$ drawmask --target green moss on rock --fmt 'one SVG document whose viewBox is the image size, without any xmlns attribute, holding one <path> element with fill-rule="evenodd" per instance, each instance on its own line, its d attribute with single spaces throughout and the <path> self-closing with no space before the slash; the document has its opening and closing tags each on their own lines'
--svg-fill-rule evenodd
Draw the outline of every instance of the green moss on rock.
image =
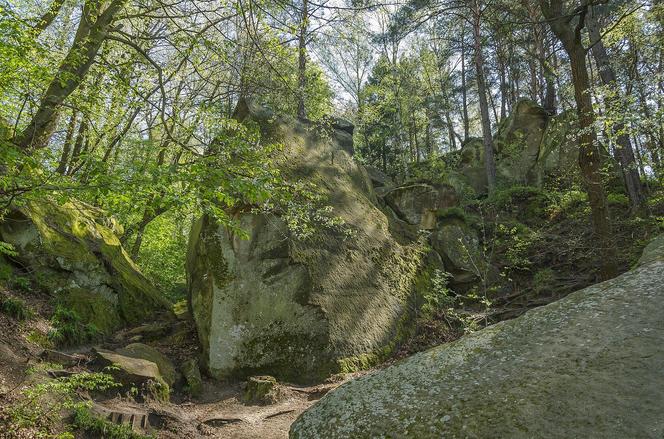
<svg viewBox="0 0 664 439">
<path fill-rule="evenodd" d="M 133 343 L 117 350 L 117 353 L 129 357 L 148 360 L 156 364 L 163 379 L 169 386 L 173 386 L 176 380 L 177 376 L 175 368 L 170 359 L 153 347 L 142 343 Z"/>
<path fill-rule="evenodd" d="M 198 220 L 192 230 L 187 265 L 191 307 L 202 346 L 204 366 L 213 377 L 221 378 L 268 374 L 280 379 L 301 382 L 318 381 L 345 368 L 360 367 L 367 361 L 356 362 L 350 358 L 364 359 L 393 350 L 404 316 L 411 312 L 409 301 L 423 256 L 418 244 L 402 245 L 389 233 L 390 221 L 379 208 L 368 175 L 335 140 L 335 133 L 322 137 L 310 123 L 283 117 L 262 119 L 259 112 L 249 111 L 250 117 L 258 120 L 264 140 L 284 145 L 274 159 L 287 180 L 316 184 L 326 204 L 332 207 L 332 215 L 344 224 L 344 230 L 353 230 L 351 239 L 338 227 L 317 227 L 313 236 L 302 239 L 288 227 L 288 219 L 276 214 L 259 215 L 241 212 L 232 217 L 250 238 L 242 241 L 233 230 L 214 223 L 208 216 Z"/>
<path fill-rule="evenodd" d="M 53 293 L 59 293 L 70 306 L 80 308 L 77 312 L 104 331 L 109 330 L 125 323 L 137 323 L 158 312 L 169 312 L 170 305 L 141 273 L 122 247 L 118 237 L 123 230 L 114 220 L 106 218 L 100 210 L 79 201 L 71 200 L 61 205 L 54 200 L 45 198 L 38 201 L 33 200 L 10 212 L 0 226 L 0 238 L 13 245 L 18 253 L 17 259 L 37 274 L 36 279 L 42 288 Z M 66 297 L 72 295 L 81 299 L 81 305 Z M 93 310 L 94 304 L 99 304 L 99 310 Z"/>
<path fill-rule="evenodd" d="M 107 335 L 118 329 L 122 325 L 122 321 L 113 303 L 103 296 L 80 288 L 69 288 L 59 292 L 57 298 L 58 302 L 68 309 L 73 310 L 81 319 L 83 323 L 91 324 L 102 333 Z"/>
<path fill-rule="evenodd" d="M 490 326 L 458 340 L 415 355 L 389 367 L 347 383 L 328 394 L 298 418 L 291 428 L 290 439 L 323 438 L 426 438 L 430 437 L 461 438 L 551 438 L 596 437 L 619 439 L 630 437 L 661 437 L 664 433 L 661 415 L 664 405 L 661 395 L 664 384 L 661 365 L 664 361 L 664 336 L 661 330 L 664 271 L 664 239 L 660 237 L 651 243 L 639 267 L 618 277 L 571 294 L 556 302 L 530 311 L 518 318 Z"/>
</svg>

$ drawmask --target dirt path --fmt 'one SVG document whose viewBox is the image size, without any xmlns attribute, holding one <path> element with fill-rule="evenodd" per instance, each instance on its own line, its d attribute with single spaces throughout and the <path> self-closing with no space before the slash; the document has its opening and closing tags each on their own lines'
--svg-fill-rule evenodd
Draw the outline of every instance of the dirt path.
<svg viewBox="0 0 664 439">
<path fill-rule="evenodd" d="M 94 408 L 100 416 L 113 422 L 134 424 L 137 431 L 145 431 L 141 426 L 151 425 L 147 431 L 159 439 L 221 438 L 235 439 L 283 439 L 288 437 L 289 428 L 298 416 L 328 392 L 345 382 L 362 374 L 352 374 L 332 382 L 311 386 L 280 385 L 282 395 L 277 403 L 269 405 L 250 405 L 243 403 L 243 383 L 226 383 L 205 379 L 202 395 L 193 401 L 178 393 L 173 394 L 170 403 L 137 403 L 132 398 L 116 396 L 110 399 L 95 401 Z M 44 350 L 30 340 L 32 334 L 42 334 L 43 338 L 50 328 L 48 321 L 43 315 L 50 315 L 48 296 L 24 295 L 25 300 L 36 313 L 32 318 L 24 322 L 18 322 L 0 312 L 0 419 L 4 409 L 18 401 L 23 388 L 33 379 L 26 373 L 30 367 L 42 364 L 40 353 Z M 68 369 L 73 372 L 86 370 L 85 362 L 91 359 L 89 346 L 80 346 L 73 349 L 62 349 L 67 353 L 80 355 L 83 359 L 81 365 Z M 153 343 L 172 356 L 178 355 L 183 346 L 163 346 Z M 126 340 L 115 342 L 119 346 L 126 344 Z M 180 355 L 191 357 L 192 353 L 188 351 Z"/>
<path fill-rule="evenodd" d="M 231 384 L 206 381 L 203 395 L 195 401 L 172 402 L 167 404 L 160 404 L 153 402 L 149 404 L 140 404 L 119 398 L 103 401 L 98 405 L 109 412 L 122 413 L 127 417 L 133 414 L 137 416 L 146 416 L 153 428 L 153 433 L 158 439 L 213 438 L 253 439 L 287 439 L 290 426 L 300 414 L 328 392 L 352 377 L 349 376 L 338 382 L 306 387 L 284 385 L 282 388 L 283 396 L 279 402 L 269 405 L 246 405 L 242 400 L 242 388 L 240 383 Z"/>
</svg>

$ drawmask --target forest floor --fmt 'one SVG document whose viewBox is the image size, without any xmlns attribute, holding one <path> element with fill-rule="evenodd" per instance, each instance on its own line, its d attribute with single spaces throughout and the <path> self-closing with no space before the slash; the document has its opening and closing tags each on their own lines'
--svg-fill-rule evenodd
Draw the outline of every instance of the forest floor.
<svg viewBox="0 0 664 439">
<path fill-rule="evenodd" d="M 287 439 L 290 426 L 300 414 L 328 392 L 351 379 L 370 371 L 336 377 L 324 383 L 311 386 L 301 386 L 279 383 L 280 397 L 276 403 L 267 405 L 253 405 L 243 402 L 244 382 L 220 382 L 204 378 L 202 395 L 192 398 L 176 390 L 171 396 L 171 401 L 166 403 L 153 400 L 138 402 L 130 396 L 94 397 L 93 411 L 105 418 L 117 421 L 147 420 L 152 427 L 149 433 L 158 439 L 226 438 L 231 439 Z M 8 421 L 8 409 L 20 400 L 27 387 L 44 380 L 49 374 L 88 371 L 87 365 L 93 357 L 90 346 L 60 350 L 70 355 L 80 356 L 81 360 L 78 365 L 61 368 L 44 361 L 39 355 L 45 350 L 39 344 L 51 326 L 45 317 L 51 313 L 48 296 L 18 293 L 14 291 L 1 291 L 2 296 L 19 297 L 35 312 L 29 319 L 20 322 L 0 311 L 0 439 L 10 437 L 37 438 L 36 431 L 27 430 L 19 436 L 6 436 L 3 432 L 3 423 Z M 104 347 L 113 347 L 113 339 L 104 342 Z M 77 438 L 94 438 L 94 435 L 78 434 Z"/>
<path fill-rule="evenodd" d="M 211 381 L 205 381 L 203 394 L 195 400 L 178 401 L 167 403 L 161 403 L 154 401 L 147 403 L 137 403 L 132 400 L 118 397 L 97 403 L 96 409 L 102 408 L 116 414 L 133 414 L 139 416 L 147 416 L 153 426 L 159 428 L 154 433 L 156 438 L 171 439 L 200 438 L 267 439 L 280 439 L 287 438 L 290 427 L 297 417 L 325 394 L 349 379 L 348 377 L 341 381 L 309 387 L 282 384 L 283 397 L 276 404 L 264 405 L 247 405 L 242 400 L 243 391 L 241 383 L 222 383 Z"/>
</svg>

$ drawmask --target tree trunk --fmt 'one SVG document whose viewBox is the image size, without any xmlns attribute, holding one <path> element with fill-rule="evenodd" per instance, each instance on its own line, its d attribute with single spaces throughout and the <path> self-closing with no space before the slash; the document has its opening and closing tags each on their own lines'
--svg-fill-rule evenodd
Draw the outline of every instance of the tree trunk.
<svg viewBox="0 0 664 439">
<path fill-rule="evenodd" d="M 75 165 L 77 164 L 81 151 L 83 150 L 84 140 L 87 134 L 87 124 L 88 122 L 84 114 L 80 123 L 76 138 L 74 143 L 74 147 L 69 161 L 69 165 L 67 171 L 67 175 L 72 175 L 75 171 Z"/>
<path fill-rule="evenodd" d="M 480 108 L 484 150 L 485 167 L 489 194 L 494 192 L 496 185 L 496 170 L 490 119 L 489 112 L 489 107 L 486 93 L 487 93 L 484 75 L 484 64 L 483 59 L 480 28 L 481 18 L 481 6 L 478 0 L 474 2 L 474 13 L 473 29 L 475 66 Z"/>
<path fill-rule="evenodd" d="M 308 14 L 308 0 L 303 0 L 300 25 L 298 37 L 298 62 L 297 113 L 298 118 L 306 118 L 306 110 L 305 106 L 306 92 L 306 38 L 307 34 L 309 17 Z"/>
<path fill-rule="evenodd" d="M 615 155 L 622 168 L 624 181 L 632 206 L 633 210 L 639 209 L 643 202 L 643 196 L 633 148 L 628 134 L 625 129 L 625 124 L 621 121 L 614 126 L 614 135 L 617 136 L 616 141 Z M 588 30 L 591 41 L 594 44 L 591 49 L 592 54 L 595 60 L 600 77 L 603 84 L 610 87 L 616 94 L 617 99 L 610 100 L 609 105 L 619 99 L 620 89 L 616 81 L 616 76 L 608 56 L 606 49 L 601 40 L 601 35 L 599 25 L 595 13 L 591 8 L 592 13 L 588 17 Z"/>
<path fill-rule="evenodd" d="M 500 86 L 500 93 L 501 97 L 500 100 L 500 120 L 506 119 L 507 115 L 507 103 L 509 91 L 509 85 L 508 87 L 506 76 L 507 76 L 506 71 L 504 51 L 503 47 L 498 42 L 497 51 L 497 57 L 499 73 Z"/>
<path fill-rule="evenodd" d="M 34 116 L 23 131 L 13 139 L 14 143 L 25 150 L 45 147 L 48 140 L 49 127 L 53 125 L 58 109 L 69 95 L 80 86 L 86 74 L 94 60 L 116 15 L 124 3 L 124 0 L 113 0 L 103 12 L 97 10 L 98 2 L 93 0 L 87 0 L 84 5 L 79 24 L 72 46 L 59 67 L 57 73 L 49 85 Z"/>
<path fill-rule="evenodd" d="M 615 259 L 615 254 L 607 201 L 601 173 L 601 155 L 594 126 L 594 114 L 590 92 L 590 81 L 586 64 L 586 51 L 582 44 L 581 33 L 587 8 L 583 9 L 579 16 L 580 23 L 574 28 L 570 27 L 568 17 L 563 13 L 562 0 L 539 0 L 543 14 L 548 21 L 554 34 L 560 39 L 570 59 L 575 100 L 579 122 L 579 163 L 585 187 L 588 194 L 594 232 L 597 239 L 600 261 L 600 276 L 604 279 L 609 279 L 617 274 Z"/>
<path fill-rule="evenodd" d="M 76 110 L 73 110 L 70 119 L 67 129 L 65 138 L 63 146 L 63 150 L 61 156 L 56 172 L 62 175 L 66 175 L 67 169 L 67 165 L 69 161 L 69 157 L 72 145 L 73 139 L 78 113 Z"/>
<path fill-rule="evenodd" d="M 462 95 L 462 113 L 464 133 L 464 142 L 468 141 L 469 137 L 469 121 L 467 99 L 467 90 L 466 75 L 465 60 L 466 56 L 465 47 L 466 49 L 465 40 L 465 32 L 462 31 L 461 54 L 461 75 L 462 89 L 461 87 Z"/>
</svg>

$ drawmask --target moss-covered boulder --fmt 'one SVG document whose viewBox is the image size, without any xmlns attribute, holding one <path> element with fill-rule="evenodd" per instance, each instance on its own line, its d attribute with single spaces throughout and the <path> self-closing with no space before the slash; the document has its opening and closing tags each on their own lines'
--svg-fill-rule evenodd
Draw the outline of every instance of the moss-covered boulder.
<svg viewBox="0 0 664 439">
<path fill-rule="evenodd" d="M 243 399 L 245 403 L 252 404 L 275 404 L 280 398 L 282 393 L 279 385 L 276 379 L 270 376 L 253 376 L 248 378 L 244 392 Z"/>
<path fill-rule="evenodd" d="M 95 329 L 104 334 L 109 334 L 123 325 L 123 321 L 116 307 L 112 301 L 107 300 L 104 296 L 85 288 L 73 287 L 66 287 L 58 291 L 56 298 L 58 302 L 66 308 L 74 311 L 80 318 L 82 322 L 94 325 Z"/>
<path fill-rule="evenodd" d="M 340 371 L 345 359 L 363 356 L 376 360 L 392 350 L 406 329 L 410 311 L 408 303 L 416 276 L 422 262 L 419 245 L 400 245 L 389 232 L 388 218 L 377 206 L 368 175 L 337 142 L 335 133 L 323 133 L 313 124 L 284 117 L 264 117 L 265 111 L 246 109 L 243 114 L 260 125 L 264 142 L 278 142 L 284 145 L 276 160 L 285 177 L 292 181 L 304 181 L 316 184 L 332 210 L 331 215 L 345 222 L 341 227 L 318 227 L 315 235 L 305 239 L 298 238 L 278 214 L 235 213 L 233 219 L 250 236 L 245 241 L 232 229 L 221 226 L 207 216 L 197 221 L 192 229 L 188 254 L 187 271 L 192 311 L 202 348 L 203 367 L 214 377 L 220 378 L 267 374 L 280 380 L 302 382 L 318 380 Z"/>
<path fill-rule="evenodd" d="M 32 201 L 8 213 L 0 226 L 0 239 L 13 245 L 18 253 L 14 260 L 31 270 L 42 287 L 56 295 L 65 305 L 74 309 L 88 323 L 107 333 L 126 323 L 137 323 L 159 312 L 169 312 L 169 304 L 143 275 L 122 247 L 118 237 L 123 229 L 113 220 L 104 215 L 100 210 L 79 201 L 70 200 L 62 205 L 51 199 L 43 199 L 38 201 Z"/>
<path fill-rule="evenodd" d="M 522 99 L 517 102 L 509 116 L 503 120 L 494 136 L 494 142 L 497 154 L 497 168 L 498 176 L 511 184 L 526 184 L 533 185 L 537 183 L 538 177 L 538 160 L 540 153 L 540 147 L 550 119 L 549 113 L 542 107 L 528 99 Z"/>
<path fill-rule="evenodd" d="M 484 163 L 484 147 L 482 139 L 478 138 L 470 138 L 460 147 L 458 164 L 455 169 L 457 172 L 457 176 L 477 194 L 485 193 L 487 189 L 487 182 L 486 171 Z"/>
<path fill-rule="evenodd" d="M 546 110 L 537 104 L 527 99 L 520 99 L 515 106 L 511 114 L 500 123 L 493 137 L 497 177 L 499 183 L 505 185 L 536 185 L 541 184 L 543 172 L 548 171 L 562 163 L 568 163 L 567 158 L 555 158 L 556 153 L 568 151 L 560 145 L 567 145 L 566 136 L 568 124 L 564 123 L 562 117 L 552 128 L 552 118 Z M 487 183 L 484 156 L 484 147 L 482 139 L 471 138 L 463 144 L 459 154 L 459 159 L 455 169 L 463 181 L 477 193 L 486 193 Z"/>
<path fill-rule="evenodd" d="M 95 357 L 94 362 L 98 367 L 112 375 L 116 381 L 124 387 L 120 390 L 131 392 L 137 389 L 139 392 L 138 396 L 155 399 L 161 401 L 168 401 L 170 393 L 170 388 L 161 373 L 159 367 L 155 362 L 142 358 L 138 358 L 131 356 L 123 355 L 117 352 L 103 349 L 94 349 Z"/>
<path fill-rule="evenodd" d="M 172 362 L 163 354 L 153 347 L 142 343 L 132 343 L 115 351 L 119 354 L 128 357 L 147 360 L 156 364 L 159 370 L 160 375 L 167 384 L 172 387 L 175 382 L 177 377 L 175 368 Z"/>
<path fill-rule="evenodd" d="M 456 192 L 452 186 L 444 184 L 439 184 L 435 185 L 422 183 L 417 183 L 395 188 L 388 192 L 384 197 L 386 202 L 401 219 L 412 225 L 420 225 L 432 213 L 438 210 L 456 206 L 458 202 Z"/>
<path fill-rule="evenodd" d="M 487 264 L 486 257 L 481 254 L 478 234 L 464 219 L 450 216 L 439 219 L 436 227 L 431 236 L 432 247 L 441 257 L 447 272 L 452 274 L 455 285 L 466 285 L 471 284 L 486 275 Z"/>
<path fill-rule="evenodd" d="M 664 363 L 664 309 L 661 305 L 664 300 L 664 241 L 660 237 L 649 249 L 641 265 L 617 278 L 583 289 L 549 305 L 530 311 L 518 318 L 497 324 L 448 344 L 415 355 L 390 367 L 347 383 L 326 395 L 293 424 L 290 435 L 292 439 L 317 438 L 525 438 L 659 438 L 664 436 L 664 375 L 661 368 Z"/>
</svg>

